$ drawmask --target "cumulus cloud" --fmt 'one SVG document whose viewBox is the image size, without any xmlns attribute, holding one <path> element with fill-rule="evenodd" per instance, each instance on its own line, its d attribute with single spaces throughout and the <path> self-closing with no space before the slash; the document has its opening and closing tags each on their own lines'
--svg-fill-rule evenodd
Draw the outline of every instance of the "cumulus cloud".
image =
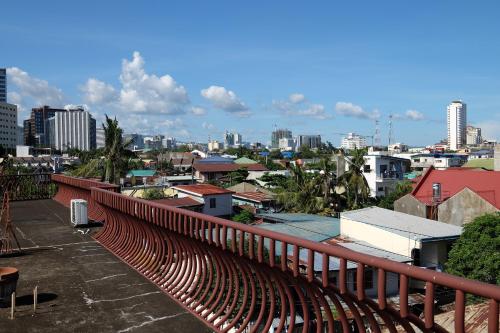
<svg viewBox="0 0 500 333">
<path fill-rule="evenodd" d="M 190 113 L 196 116 L 201 116 L 206 114 L 206 110 L 205 109 L 201 107 L 197 107 L 193 106 L 190 110 Z"/>
<path fill-rule="evenodd" d="M 209 130 L 212 130 L 216 127 L 213 124 L 205 122 L 202 123 L 202 128 Z"/>
<path fill-rule="evenodd" d="M 12 96 L 21 104 L 25 98 L 32 99 L 36 105 L 50 105 L 56 107 L 62 105 L 65 99 L 61 89 L 53 86 L 49 85 L 48 81 L 36 78 L 31 76 L 26 72 L 16 67 L 7 68 L 7 74 L 10 82 L 17 88 L 17 92 L 13 96 L 12 92 L 9 96 Z"/>
<path fill-rule="evenodd" d="M 84 95 L 83 98 L 86 103 L 93 104 L 106 104 L 117 100 L 118 94 L 113 86 L 97 79 L 93 78 L 89 78 L 86 83 L 82 86 L 80 88 Z"/>
<path fill-rule="evenodd" d="M 289 96 L 289 101 L 294 104 L 296 104 L 301 103 L 305 101 L 305 96 L 302 94 L 298 93 L 294 93 Z"/>
<path fill-rule="evenodd" d="M 381 116 L 378 110 L 374 110 L 371 112 L 366 111 L 361 107 L 352 103 L 348 102 L 337 102 L 335 106 L 335 111 L 336 109 L 337 114 L 342 115 L 348 117 L 352 117 L 362 119 L 377 119 Z"/>
<path fill-rule="evenodd" d="M 201 96 L 210 101 L 214 107 L 240 116 L 248 116 L 250 113 L 249 109 L 237 96 L 233 91 L 229 90 L 224 87 L 218 86 L 212 86 L 201 90 Z"/>
<path fill-rule="evenodd" d="M 422 120 L 424 119 L 424 115 L 420 112 L 415 110 L 407 110 L 405 114 L 406 117 L 411 120 Z"/>
<path fill-rule="evenodd" d="M 292 115 L 305 116 L 314 118 L 319 119 L 324 119 L 331 118 L 331 115 L 327 114 L 324 105 L 320 104 L 314 104 L 307 102 L 305 97 L 303 94 L 295 93 L 289 96 L 287 100 L 273 100 L 272 107 L 283 113 L 287 115 Z"/>
</svg>

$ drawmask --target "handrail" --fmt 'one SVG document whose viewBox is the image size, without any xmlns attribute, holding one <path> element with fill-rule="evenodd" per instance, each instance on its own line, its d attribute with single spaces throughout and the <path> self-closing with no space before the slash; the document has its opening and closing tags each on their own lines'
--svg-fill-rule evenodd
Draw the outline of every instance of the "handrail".
<svg viewBox="0 0 500 333">
<path fill-rule="evenodd" d="M 500 287 L 482 282 L 468 279 L 441 272 L 434 271 L 369 255 L 356 252 L 343 247 L 319 243 L 289 235 L 223 219 L 179 208 L 166 206 L 161 204 L 137 198 L 129 197 L 98 188 L 91 188 L 92 196 L 99 204 L 115 209 L 124 213 L 130 213 L 129 208 L 124 202 L 132 202 L 147 207 L 180 214 L 186 216 L 203 220 L 223 227 L 230 228 L 257 236 L 260 236 L 316 252 L 323 253 L 333 257 L 342 258 L 378 268 L 391 272 L 400 274 L 423 281 L 444 286 L 500 302 Z M 139 216 L 146 220 L 151 220 L 152 213 Z M 137 212 L 144 213 L 144 209 L 137 208 Z"/>
</svg>

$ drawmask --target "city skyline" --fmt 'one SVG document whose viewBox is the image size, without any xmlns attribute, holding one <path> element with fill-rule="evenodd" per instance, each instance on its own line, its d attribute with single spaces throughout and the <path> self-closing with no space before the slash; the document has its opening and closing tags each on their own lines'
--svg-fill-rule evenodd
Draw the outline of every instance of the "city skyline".
<svg viewBox="0 0 500 333">
<path fill-rule="evenodd" d="M 189 14 L 186 5 L 152 4 L 148 9 L 105 3 L 97 14 L 90 10 L 93 6 L 61 3 L 50 6 L 32 3 L 23 21 L 7 16 L 0 25 L 8 47 L 2 55 L 0 67 L 8 67 L 8 102 L 20 105 L 19 122 L 27 118 L 30 110 L 43 104 L 59 107 L 69 104 L 86 104 L 100 124 L 105 113 L 116 117 L 127 132 L 173 136 L 181 140 L 206 141 L 209 136 L 221 140 L 226 129 L 240 131 L 245 141 L 269 142 L 274 126 L 288 128 L 295 134 L 320 134 L 323 140 L 339 145 L 342 137 L 333 132 L 374 135 L 376 118 L 380 123 L 382 144 L 388 144 L 388 115 L 393 114 L 394 140 L 412 145 L 432 144 L 447 136 L 446 107 L 452 100 L 461 99 L 468 104 L 468 125 L 480 127 L 484 138 L 499 139 L 500 127 L 500 70 L 496 60 L 500 47 L 487 38 L 500 32 L 494 16 L 499 8 L 493 1 L 481 7 L 450 2 L 438 4 L 426 2 L 410 8 L 399 4 L 366 4 L 361 11 L 354 12 L 354 5 L 321 4 L 315 8 L 274 4 L 247 7 L 242 4 L 217 4 Z M 71 9 L 93 17 L 92 22 L 83 28 L 71 21 L 57 21 L 56 16 Z M 449 26 L 450 13 L 456 16 L 466 15 L 470 24 Z M 47 54 L 42 51 L 35 58 L 30 51 L 42 45 L 51 50 Z M 35 19 L 41 13 L 46 16 L 45 25 L 38 26 Z M 13 12 L 21 10 L 20 4 L 7 4 L 6 9 Z M 121 22 L 134 22 L 129 28 Z M 316 18 L 302 21 L 301 17 Z M 228 12 L 219 11 L 227 6 Z"/>
</svg>

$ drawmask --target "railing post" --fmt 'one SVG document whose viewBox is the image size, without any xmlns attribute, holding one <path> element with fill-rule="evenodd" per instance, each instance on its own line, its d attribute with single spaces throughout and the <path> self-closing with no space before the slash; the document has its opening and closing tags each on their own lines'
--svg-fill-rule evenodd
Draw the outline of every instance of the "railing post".
<svg viewBox="0 0 500 333">
<path fill-rule="evenodd" d="M 488 322 L 488 332 L 491 333 L 497 333 L 499 330 L 499 309 L 498 302 L 494 299 L 490 299 L 489 305 Z"/>
<path fill-rule="evenodd" d="M 425 287 L 425 294 L 424 313 L 424 317 L 425 325 L 426 329 L 430 329 L 433 328 L 434 324 L 434 305 L 435 285 L 431 282 L 426 282 Z"/>
<path fill-rule="evenodd" d="M 312 282 L 314 278 L 314 251 L 313 251 L 310 249 L 308 249 L 307 270 L 307 276 L 308 282 Z"/>
<path fill-rule="evenodd" d="M 299 249 L 298 245 L 294 244 L 293 245 L 293 259 L 292 263 L 293 275 L 295 277 L 297 277 L 299 273 Z"/>
<path fill-rule="evenodd" d="M 285 272 L 287 268 L 287 243 L 283 241 L 281 241 L 281 268 L 283 272 Z"/>
<path fill-rule="evenodd" d="M 270 240 L 269 238 L 270 243 L 269 256 L 269 265 L 272 267 L 276 266 L 275 265 L 275 240 L 271 238 Z"/>
<path fill-rule="evenodd" d="M 324 288 L 328 287 L 328 283 L 329 263 L 329 258 L 327 254 L 323 253 L 322 256 L 322 284 Z"/>
<path fill-rule="evenodd" d="M 386 300 L 386 273 L 384 269 L 378 268 L 377 294 L 378 298 L 378 304 L 380 309 L 383 310 L 385 309 L 387 305 Z"/>
<path fill-rule="evenodd" d="M 264 258 L 264 237 L 261 235 L 259 235 L 258 238 L 258 262 L 261 263 L 263 262 Z"/>
<path fill-rule="evenodd" d="M 341 294 L 345 294 L 347 291 L 347 283 L 346 279 L 347 269 L 347 260 L 344 258 L 340 258 L 339 269 L 339 286 L 340 292 Z"/>
<path fill-rule="evenodd" d="M 399 275 L 400 281 L 400 286 L 399 290 L 400 298 L 399 296 L 400 308 L 400 314 L 402 318 L 406 318 L 408 315 L 408 276 L 401 274 Z"/>
<path fill-rule="evenodd" d="M 356 291 L 357 297 L 360 301 L 365 299 L 364 279 L 364 271 L 365 265 L 361 263 L 357 263 L 356 273 L 357 271 L 356 278 L 357 289 Z"/>
<path fill-rule="evenodd" d="M 460 290 L 456 290 L 455 299 L 455 316 L 454 320 L 455 322 L 454 324 L 455 332 L 461 333 L 465 332 L 464 322 L 465 314 L 465 294 L 464 292 Z"/>
</svg>

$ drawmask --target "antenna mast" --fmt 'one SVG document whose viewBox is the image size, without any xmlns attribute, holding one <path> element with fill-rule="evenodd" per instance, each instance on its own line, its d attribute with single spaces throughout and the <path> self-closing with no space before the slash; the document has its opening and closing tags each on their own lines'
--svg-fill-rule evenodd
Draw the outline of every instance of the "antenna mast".
<svg viewBox="0 0 500 333">
<path fill-rule="evenodd" d="M 389 128 L 388 141 L 388 145 L 390 145 L 393 140 L 393 116 L 391 113 L 389 116 Z"/>
<path fill-rule="evenodd" d="M 374 141 L 374 145 L 375 147 L 379 147 L 381 144 L 380 139 L 380 135 L 379 120 L 375 120 L 375 128 Z"/>
</svg>

